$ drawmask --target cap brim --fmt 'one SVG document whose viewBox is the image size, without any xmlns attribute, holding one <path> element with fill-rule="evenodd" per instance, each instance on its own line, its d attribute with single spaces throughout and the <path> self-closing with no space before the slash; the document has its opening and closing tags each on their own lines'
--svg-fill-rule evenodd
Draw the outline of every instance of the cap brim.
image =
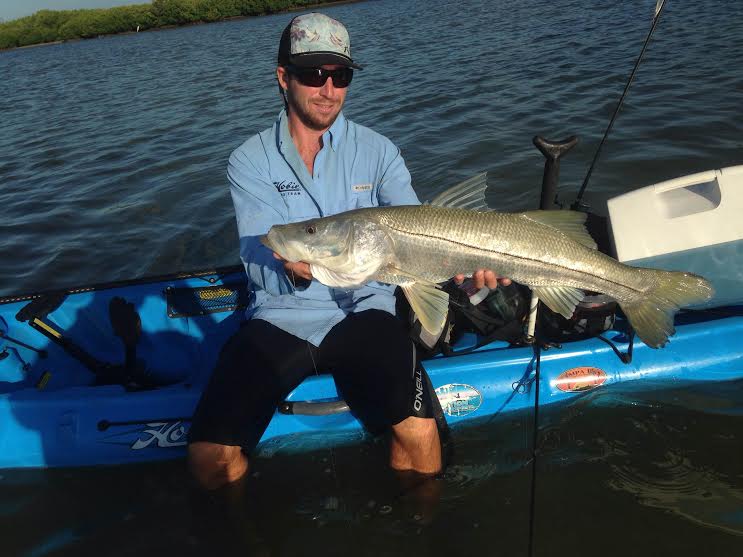
<svg viewBox="0 0 743 557">
<path fill-rule="evenodd" d="M 290 56 L 290 62 L 295 65 L 301 67 L 318 67 L 324 65 L 341 65 L 361 70 L 363 67 L 355 63 L 349 58 L 340 54 L 331 52 L 314 52 L 310 53 L 298 54 Z"/>
</svg>

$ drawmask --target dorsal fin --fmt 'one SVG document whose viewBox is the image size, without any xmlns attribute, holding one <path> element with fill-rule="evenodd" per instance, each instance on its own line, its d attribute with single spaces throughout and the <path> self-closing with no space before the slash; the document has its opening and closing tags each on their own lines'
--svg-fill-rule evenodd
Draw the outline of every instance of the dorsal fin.
<svg viewBox="0 0 743 557">
<path fill-rule="evenodd" d="M 587 214 L 582 212 L 566 210 L 537 210 L 522 213 L 523 217 L 551 227 L 561 232 L 573 240 L 591 249 L 597 249 L 596 243 L 587 231 L 585 225 Z"/>
<path fill-rule="evenodd" d="M 487 187 L 487 172 L 483 172 L 472 177 L 440 193 L 429 202 L 430 205 L 454 208 L 459 208 L 480 211 L 489 211 L 484 193 Z"/>
</svg>

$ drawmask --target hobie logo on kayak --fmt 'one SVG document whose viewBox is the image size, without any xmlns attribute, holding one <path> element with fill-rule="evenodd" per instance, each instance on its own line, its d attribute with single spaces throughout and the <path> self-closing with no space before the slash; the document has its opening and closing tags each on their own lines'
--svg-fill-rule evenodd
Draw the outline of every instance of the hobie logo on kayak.
<svg viewBox="0 0 743 557">
<path fill-rule="evenodd" d="M 435 389 L 436 394 L 440 402 L 443 411 L 447 414 L 451 416 L 461 417 L 476 411 L 482 403 L 482 395 L 477 389 L 469 385 L 453 383 L 441 386 Z"/>
<path fill-rule="evenodd" d="M 608 377 L 605 371 L 598 368 L 585 366 L 581 367 L 572 368 L 563 372 L 554 380 L 553 384 L 560 390 L 564 392 L 581 392 L 593 389 L 604 384 Z"/>
<path fill-rule="evenodd" d="M 183 446 L 187 444 L 186 437 L 186 429 L 182 421 L 174 422 L 157 422 L 145 424 L 149 429 L 143 430 L 139 438 L 130 448 L 136 450 L 143 449 L 154 444 L 154 446 L 163 448 L 172 447 Z"/>
</svg>

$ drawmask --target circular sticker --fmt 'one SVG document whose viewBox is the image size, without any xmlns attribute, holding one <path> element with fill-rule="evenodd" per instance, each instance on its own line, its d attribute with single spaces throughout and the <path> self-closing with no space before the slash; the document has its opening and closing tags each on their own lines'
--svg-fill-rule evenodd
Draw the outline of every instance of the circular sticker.
<svg viewBox="0 0 743 557">
<path fill-rule="evenodd" d="M 459 417 L 469 414 L 477 410 L 482 403 L 482 395 L 477 389 L 469 385 L 455 383 L 441 386 L 435 389 L 438 398 L 444 412 L 449 415 Z"/>
</svg>

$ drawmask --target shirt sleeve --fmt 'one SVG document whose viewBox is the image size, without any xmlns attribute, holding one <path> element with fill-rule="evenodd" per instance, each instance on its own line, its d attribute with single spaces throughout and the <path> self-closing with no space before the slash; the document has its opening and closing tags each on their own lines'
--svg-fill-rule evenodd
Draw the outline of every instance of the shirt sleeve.
<svg viewBox="0 0 743 557">
<path fill-rule="evenodd" d="M 411 180 L 411 176 L 406 166 L 399 149 L 390 142 L 388 152 L 390 161 L 384 169 L 381 180 L 378 192 L 378 198 L 381 206 L 398 205 L 419 205 L 420 201 L 412 187 Z"/>
<path fill-rule="evenodd" d="M 266 172 L 261 172 L 244 152 L 239 148 L 231 154 L 228 164 L 227 173 L 231 185 L 230 189 L 236 215 L 240 247 L 240 256 L 246 270 L 247 275 L 253 287 L 261 289 L 275 296 L 292 292 L 293 287 L 287 277 L 282 262 L 273 257 L 272 251 L 259 242 L 259 237 L 267 232 L 273 224 L 284 224 L 287 220 L 280 210 L 283 206 L 283 202 Z"/>
</svg>

